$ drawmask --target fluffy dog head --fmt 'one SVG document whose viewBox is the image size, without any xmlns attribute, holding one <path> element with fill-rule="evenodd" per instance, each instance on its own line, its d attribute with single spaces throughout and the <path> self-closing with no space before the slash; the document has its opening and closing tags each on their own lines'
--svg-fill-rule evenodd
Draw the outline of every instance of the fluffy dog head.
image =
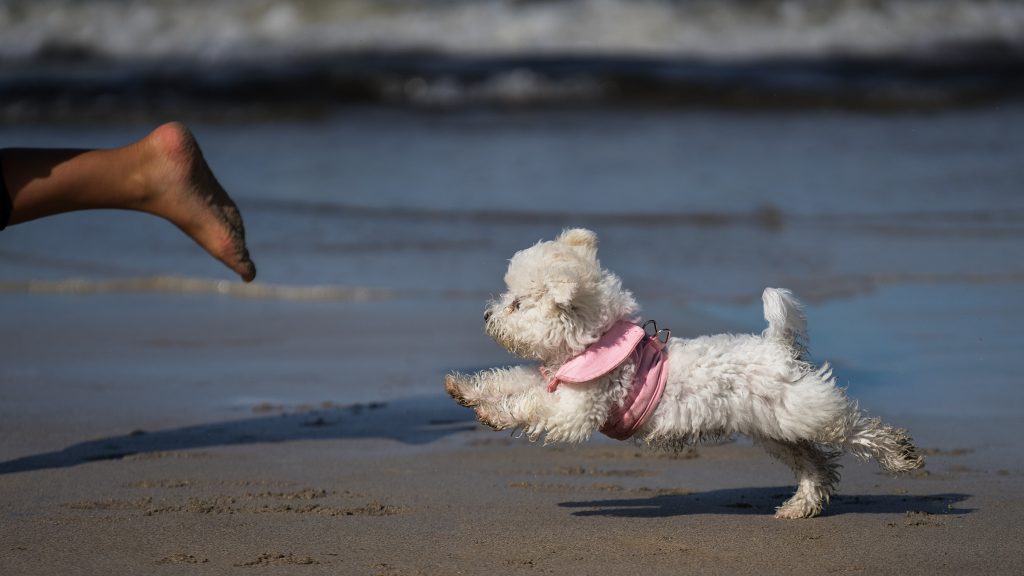
<svg viewBox="0 0 1024 576">
<path fill-rule="evenodd" d="M 485 314 L 485 331 L 513 354 L 551 364 L 561 363 L 580 353 L 620 319 L 632 320 L 639 309 L 631 293 L 623 289 L 618 277 L 602 268 L 597 258 L 597 237 L 592 231 L 584 229 L 565 230 L 555 241 L 543 241 L 512 256 L 505 278 L 507 290 L 500 298 L 490 303 Z"/>
</svg>

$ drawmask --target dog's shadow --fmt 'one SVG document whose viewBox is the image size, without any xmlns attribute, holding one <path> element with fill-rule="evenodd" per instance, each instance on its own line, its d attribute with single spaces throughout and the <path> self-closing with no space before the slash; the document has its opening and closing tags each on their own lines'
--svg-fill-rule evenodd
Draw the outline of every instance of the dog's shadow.
<svg viewBox="0 0 1024 576">
<path fill-rule="evenodd" d="M 437 396 L 376 403 L 341 406 L 334 405 L 317 409 L 285 410 L 268 406 L 266 415 L 151 432 L 139 430 L 123 435 L 80 442 L 58 451 L 36 454 L 0 462 L 0 474 L 69 467 L 95 461 L 137 457 L 160 452 L 170 452 L 217 446 L 283 442 L 299 440 L 377 438 L 390 439 L 409 444 L 425 444 L 454 433 L 478 429 L 472 413 L 450 401 L 448 397 Z"/>
<path fill-rule="evenodd" d="M 746 488 L 717 490 L 688 494 L 659 495 L 645 498 L 596 500 L 559 503 L 561 507 L 582 509 L 573 512 L 573 516 L 597 516 L 639 518 L 650 518 L 705 514 L 729 514 L 768 515 L 773 514 L 776 507 L 792 495 L 793 487 L 770 487 L 766 488 Z M 971 495 L 956 493 L 926 495 L 835 495 L 826 507 L 822 515 L 863 514 L 919 513 L 930 515 L 971 513 L 975 509 L 955 507 Z"/>
</svg>

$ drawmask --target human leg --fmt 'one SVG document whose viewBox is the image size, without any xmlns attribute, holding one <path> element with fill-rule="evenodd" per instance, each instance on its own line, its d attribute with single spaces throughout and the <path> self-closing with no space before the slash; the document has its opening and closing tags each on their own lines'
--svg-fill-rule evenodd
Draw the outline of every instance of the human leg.
<svg viewBox="0 0 1024 576">
<path fill-rule="evenodd" d="M 43 149 L 13 148 L 0 150 L 0 165 L 11 203 L 10 224 L 16 224 L 64 212 L 103 208 L 132 210 L 150 213 L 169 220 L 208 252 L 248 281 L 254 279 L 256 271 L 246 248 L 243 223 L 238 208 L 218 182 L 207 164 L 195 139 L 186 127 L 178 123 L 169 123 L 161 126 L 139 141 L 120 148 L 100 150 Z"/>
</svg>

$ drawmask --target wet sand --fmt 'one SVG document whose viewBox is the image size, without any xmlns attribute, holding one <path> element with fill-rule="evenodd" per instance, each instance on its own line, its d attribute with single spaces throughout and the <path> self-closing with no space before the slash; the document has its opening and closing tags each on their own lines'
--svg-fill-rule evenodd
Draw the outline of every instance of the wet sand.
<svg viewBox="0 0 1024 576">
<path fill-rule="evenodd" d="M 1023 421 L 1017 417 L 943 417 L 869 409 L 910 430 L 929 457 L 925 472 L 892 480 L 874 466 L 847 459 L 838 494 L 820 519 L 776 521 L 771 512 L 794 489 L 788 470 L 742 439 L 677 455 L 654 453 L 601 437 L 581 446 L 543 446 L 484 429 L 441 393 L 442 363 L 461 368 L 497 364 L 508 359 L 479 333 L 474 303 L 440 301 L 428 311 L 392 302 L 279 306 L 265 301 L 239 303 L 208 297 L 112 297 L 5 296 L 16 314 L 30 315 L 34 304 L 50 309 L 48 320 L 2 339 L 7 363 L 0 422 L 0 572 L 7 574 L 233 574 L 254 571 L 283 574 L 686 573 L 745 574 L 783 573 L 1020 574 L 1024 558 L 1018 542 L 1024 505 Z M 692 334 L 714 330 L 714 322 L 692 310 L 680 315 Z M 421 378 L 422 395 L 406 396 L 411 377 Z M 59 321 L 63 307 L 95 309 Z M 72 370 L 46 364 L 55 349 Z"/>
</svg>

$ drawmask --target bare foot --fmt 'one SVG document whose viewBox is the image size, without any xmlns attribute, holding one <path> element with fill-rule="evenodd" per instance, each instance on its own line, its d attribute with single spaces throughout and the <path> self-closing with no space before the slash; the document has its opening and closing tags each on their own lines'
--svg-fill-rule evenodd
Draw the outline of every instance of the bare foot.
<svg viewBox="0 0 1024 576">
<path fill-rule="evenodd" d="M 144 193 L 138 209 L 163 217 L 173 223 L 209 253 L 237 273 L 247 283 L 255 278 L 256 270 L 246 247 L 244 227 L 238 208 L 217 180 L 207 164 L 195 139 L 185 126 L 174 121 L 158 127 L 137 144 L 145 159 L 141 170 Z"/>
</svg>

